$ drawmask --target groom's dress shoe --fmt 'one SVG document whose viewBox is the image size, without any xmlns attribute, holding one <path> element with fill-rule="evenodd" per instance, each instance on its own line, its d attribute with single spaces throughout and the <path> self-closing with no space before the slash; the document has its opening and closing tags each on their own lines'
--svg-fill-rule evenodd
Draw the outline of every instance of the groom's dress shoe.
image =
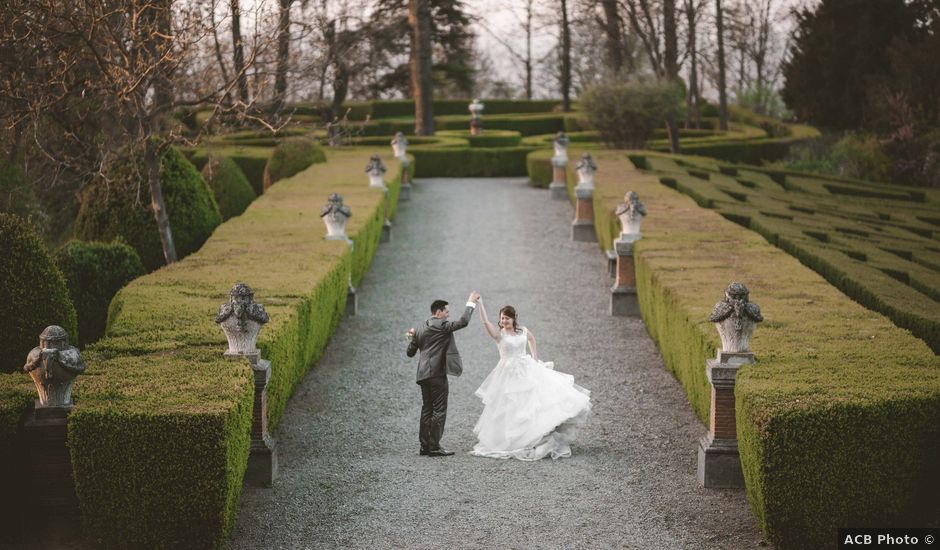
<svg viewBox="0 0 940 550">
<path fill-rule="evenodd" d="M 455 454 L 453 451 L 449 451 L 444 449 L 439 449 L 435 450 L 431 450 L 426 454 L 430 457 L 436 457 L 451 456 Z"/>
</svg>

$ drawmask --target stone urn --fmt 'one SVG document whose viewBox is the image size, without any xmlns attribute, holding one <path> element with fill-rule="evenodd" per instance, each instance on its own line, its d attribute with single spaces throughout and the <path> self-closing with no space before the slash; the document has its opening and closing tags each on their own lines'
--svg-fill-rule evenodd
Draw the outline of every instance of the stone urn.
<svg viewBox="0 0 940 550">
<path fill-rule="evenodd" d="M 563 131 L 559 131 L 553 141 L 553 147 L 554 151 L 553 162 L 557 159 L 557 163 L 562 164 L 567 163 L 568 159 L 567 154 L 567 149 L 570 141 Z"/>
<path fill-rule="evenodd" d="M 365 171 L 366 171 L 369 177 L 369 188 L 378 188 L 384 190 L 388 190 L 384 183 L 384 175 L 387 169 L 382 162 L 380 156 L 376 154 L 371 156 Z"/>
<path fill-rule="evenodd" d="M 576 169 L 579 179 L 577 187 L 594 189 L 594 173 L 597 171 L 598 167 L 589 153 L 584 153 L 579 161 L 576 165 Z"/>
<path fill-rule="evenodd" d="M 261 304 L 255 302 L 252 289 L 246 283 L 236 283 L 230 291 L 229 296 L 229 301 L 221 305 L 215 319 L 223 331 L 228 341 L 229 349 L 225 352 L 225 356 L 256 355 L 260 353 L 256 346 L 257 337 L 263 324 L 269 322 L 269 317 Z"/>
<path fill-rule="evenodd" d="M 618 216 L 622 229 L 620 237 L 620 241 L 635 241 L 640 239 L 640 227 L 642 220 L 646 215 L 645 207 L 636 192 L 630 191 L 625 195 L 623 203 L 619 203 L 614 213 Z"/>
<path fill-rule="evenodd" d="M 23 369 L 32 379 L 36 387 L 39 398 L 36 408 L 58 408 L 67 409 L 72 407 L 72 390 L 75 378 L 85 371 L 85 364 L 78 349 L 69 345 L 67 332 L 60 326 L 52 325 L 45 328 L 39 337 L 39 345 L 30 351 Z"/>
<path fill-rule="evenodd" d="M 475 98 L 468 107 L 471 114 L 470 131 L 471 135 L 480 135 L 483 131 L 482 116 L 485 106 L 479 99 Z"/>
<path fill-rule="evenodd" d="M 326 240 L 349 240 L 345 232 L 348 219 L 351 217 L 351 210 L 348 206 L 343 204 L 342 196 L 336 193 L 329 195 L 328 202 L 321 210 L 321 216 L 326 226 L 327 231 Z"/>
<path fill-rule="evenodd" d="M 749 291 L 744 284 L 737 282 L 732 282 L 725 291 L 725 298 L 715 305 L 708 319 L 714 323 L 721 339 L 722 349 L 719 355 L 747 357 L 749 363 L 753 355 L 750 349 L 750 340 L 757 323 L 762 322 L 763 318 L 758 305 L 749 301 Z"/>
<path fill-rule="evenodd" d="M 393 149 L 394 157 L 401 160 L 406 160 L 406 149 L 409 142 L 402 132 L 398 131 L 395 135 L 391 142 L 391 145 Z"/>
</svg>

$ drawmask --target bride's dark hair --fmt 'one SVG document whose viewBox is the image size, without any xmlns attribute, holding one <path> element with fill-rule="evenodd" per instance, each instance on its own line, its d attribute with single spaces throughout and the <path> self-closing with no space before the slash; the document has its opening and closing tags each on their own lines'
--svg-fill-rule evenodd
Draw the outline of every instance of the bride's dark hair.
<svg viewBox="0 0 940 550">
<path fill-rule="evenodd" d="M 513 307 L 508 304 L 499 310 L 500 318 L 503 314 L 512 319 L 514 332 L 519 332 L 517 317 L 517 313 Z"/>
</svg>

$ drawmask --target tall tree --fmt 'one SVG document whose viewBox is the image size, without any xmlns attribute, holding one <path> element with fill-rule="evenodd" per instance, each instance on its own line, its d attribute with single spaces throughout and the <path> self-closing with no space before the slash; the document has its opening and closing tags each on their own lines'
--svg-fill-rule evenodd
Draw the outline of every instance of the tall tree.
<svg viewBox="0 0 940 550">
<path fill-rule="evenodd" d="M 678 85 L 679 79 L 678 50 L 677 28 L 675 9 L 675 0 L 663 0 L 664 71 L 667 80 Z M 676 115 L 670 115 L 666 121 L 670 142 L 670 149 L 672 153 L 680 153 L 678 121 Z"/>
<path fill-rule="evenodd" d="M 410 67 L 413 95 L 415 103 L 415 135 L 434 135 L 433 102 L 433 86 L 431 68 L 432 59 L 431 40 L 431 13 L 429 0 L 409 0 L 409 16 L 408 20 L 411 28 L 411 42 Z"/>
<path fill-rule="evenodd" d="M 561 49 L 560 53 L 561 57 L 561 76 L 560 80 L 564 112 L 569 112 L 571 109 L 571 100 L 570 96 L 572 79 L 571 74 L 571 44 L 570 25 L 568 11 L 567 0 L 560 0 L 561 18 L 560 22 L 561 28 Z"/>
<path fill-rule="evenodd" d="M 699 87 L 697 36 L 697 21 L 700 5 L 694 0 L 685 0 L 685 10 L 687 19 L 688 37 L 689 75 L 689 88 L 687 94 L 686 127 L 700 128 L 700 113 L 699 108 L 700 104 Z"/>
<path fill-rule="evenodd" d="M 239 0 L 230 0 L 231 25 L 233 53 L 233 62 L 234 70 L 237 80 L 238 96 L 241 102 L 246 105 L 250 102 L 247 76 L 245 73 L 245 67 L 244 46 L 241 31 L 241 10 Z"/>
<path fill-rule="evenodd" d="M 606 36 L 607 56 L 608 62 L 611 70 L 614 74 L 618 74 L 622 71 L 624 64 L 624 39 L 622 29 L 622 22 L 618 10 L 618 5 L 617 0 L 600 0 L 604 13 L 602 24 Z"/>
<path fill-rule="evenodd" d="M 285 106 L 288 85 L 287 79 L 290 57 L 290 45 L 291 7 L 294 0 L 279 0 L 279 11 L 277 33 L 277 40 L 278 44 L 275 74 L 275 80 L 273 110 L 274 114 L 280 114 Z"/>
<path fill-rule="evenodd" d="M 721 0 L 715 0 L 716 14 L 717 49 L 718 79 L 719 105 L 719 129 L 726 132 L 728 128 L 728 115 L 727 92 L 724 37 L 723 9 L 721 4 Z"/>
<path fill-rule="evenodd" d="M 506 9 L 516 20 L 524 36 L 525 46 L 524 53 L 517 52 L 517 46 L 503 37 L 501 32 L 492 30 L 487 24 L 485 19 L 480 21 L 482 28 L 503 47 L 517 67 L 521 67 L 524 77 L 524 92 L 526 100 L 531 100 L 533 96 L 533 70 L 534 66 L 533 53 L 533 36 L 535 29 L 534 23 L 535 15 L 535 0 L 524 0 L 523 8 L 523 14 L 520 16 L 515 9 L 515 3 L 510 1 Z"/>
</svg>

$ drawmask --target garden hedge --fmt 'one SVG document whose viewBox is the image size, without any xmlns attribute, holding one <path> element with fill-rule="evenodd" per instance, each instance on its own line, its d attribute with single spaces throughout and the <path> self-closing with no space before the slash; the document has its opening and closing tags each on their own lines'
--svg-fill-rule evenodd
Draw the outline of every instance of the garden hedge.
<svg viewBox="0 0 940 550">
<path fill-rule="evenodd" d="M 291 393 L 312 363 L 319 358 L 344 310 L 348 278 L 359 283 L 374 253 L 385 215 L 385 194 L 367 186 L 361 170 L 372 150 L 330 152 L 330 161 L 285 179 L 253 203 L 242 215 L 223 224 L 196 254 L 128 284 L 112 301 L 106 337 L 84 351 L 88 372 L 75 382 L 76 406 L 70 417 L 68 435 L 74 475 L 86 535 L 103 547 L 220 549 L 234 521 L 248 456 L 254 380 L 246 362 L 224 359 L 225 338 L 212 319 L 234 282 L 243 281 L 250 284 L 272 318 L 259 334 L 258 347 L 273 364 L 268 393 L 269 426 L 276 427 Z M 0 448 L 15 459 L 22 454 L 18 422 L 31 403 L 26 375 L 0 376 Z M 326 232 L 318 211 L 332 191 L 341 193 L 354 212 L 346 229 L 355 244 L 353 252 L 344 242 L 322 239 Z M 401 179 L 389 172 L 389 212 L 393 217 Z M 10 521 L 21 521 L 26 511 L 18 507 Z M 399 166 L 383 148 L 387 165 Z"/>
<path fill-rule="evenodd" d="M 71 300 L 77 310 L 78 328 L 78 339 L 73 339 L 73 345 L 84 346 L 99 339 L 104 333 L 110 303 L 115 294 L 130 281 L 145 274 L 145 270 L 138 254 L 133 248 L 122 242 L 105 243 L 73 240 L 67 243 L 55 253 L 54 258 L 57 266 L 64 276 Z"/>
<path fill-rule="evenodd" d="M 264 170 L 263 187 L 266 192 L 272 185 L 280 180 L 294 175 L 315 163 L 321 163 L 326 161 L 325 153 L 318 143 L 307 137 L 292 137 L 280 143 L 273 151 Z"/>
<path fill-rule="evenodd" d="M 28 352 L 39 343 L 39 334 L 49 325 L 58 325 L 67 330 L 73 343 L 79 339 L 77 316 L 62 273 L 57 267 L 45 245 L 33 229 L 23 218 L 10 214 L 0 213 L 0 287 L 5 292 L 0 302 L 0 332 L 3 336 L 4 351 L 0 360 L 0 377 L 4 377 L 5 373 L 19 371 L 25 363 Z"/>
<path fill-rule="evenodd" d="M 202 167 L 201 174 L 213 192 L 223 221 L 226 221 L 232 217 L 240 215 L 257 196 L 243 172 L 233 160 L 226 157 L 220 156 L 216 157 L 210 157 L 209 161 Z"/>
<path fill-rule="evenodd" d="M 560 109 L 560 100 L 507 100 L 481 99 L 485 106 L 484 115 L 489 114 L 534 113 L 549 113 Z M 371 102 L 371 115 L 373 119 L 414 116 L 415 108 L 413 100 L 380 100 Z M 439 100 L 433 100 L 433 112 L 435 116 L 448 115 L 467 115 L 470 100 Z"/>
<path fill-rule="evenodd" d="M 409 147 L 408 151 L 416 158 L 416 177 L 518 177 L 527 175 L 526 157 L 535 148 L 522 146 L 503 148 L 464 147 L 428 145 L 424 146 Z"/>
<path fill-rule="evenodd" d="M 499 148 L 506 147 L 514 147 L 520 145 L 521 140 L 521 136 L 519 132 L 510 130 L 501 130 L 489 129 L 478 135 L 471 135 L 469 130 L 445 130 L 436 132 L 434 136 L 453 137 L 460 138 L 466 140 L 471 147 Z"/>
<path fill-rule="evenodd" d="M 703 364 L 721 346 L 715 330 L 706 318 L 730 281 L 745 282 L 765 316 L 751 343 L 759 362 L 740 368 L 735 389 L 739 448 L 749 502 L 765 535 L 778 548 L 834 548 L 838 526 L 909 526 L 935 524 L 940 506 L 940 360 L 924 343 L 883 316 L 857 304 L 790 255 L 766 242 L 764 238 L 727 220 L 660 183 L 661 175 L 638 173 L 621 152 L 599 152 L 594 199 L 595 223 L 601 247 L 606 249 L 619 228 L 612 211 L 628 190 L 638 191 L 649 213 L 643 224 L 643 238 L 635 246 L 638 297 L 645 325 L 658 345 L 666 365 L 681 383 L 695 412 L 707 426 L 710 392 Z M 651 154 L 638 152 L 633 157 L 640 166 L 651 167 Z"/>
<path fill-rule="evenodd" d="M 161 241 L 152 210 L 145 169 L 139 159 L 125 158 L 115 168 L 109 179 L 99 178 L 83 192 L 80 210 L 75 223 L 75 238 L 87 241 L 108 241 L 121 238 L 136 250 L 148 270 L 153 270 L 165 264 Z M 161 166 L 161 185 L 178 258 L 182 258 L 199 249 L 221 221 L 221 216 L 211 191 L 194 166 L 174 147 L 170 147 L 163 156 Z"/>
<path fill-rule="evenodd" d="M 201 148 L 191 153 L 190 160 L 199 170 L 203 169 L 210 156 L 215 156 L 229 158 L 239 166 L 256 195 L 261 195 L 264 191 L 264 172 L 274 147 L 263 146 L 221 145 L 210 143 L 209 148 Z"/>
</svg>

